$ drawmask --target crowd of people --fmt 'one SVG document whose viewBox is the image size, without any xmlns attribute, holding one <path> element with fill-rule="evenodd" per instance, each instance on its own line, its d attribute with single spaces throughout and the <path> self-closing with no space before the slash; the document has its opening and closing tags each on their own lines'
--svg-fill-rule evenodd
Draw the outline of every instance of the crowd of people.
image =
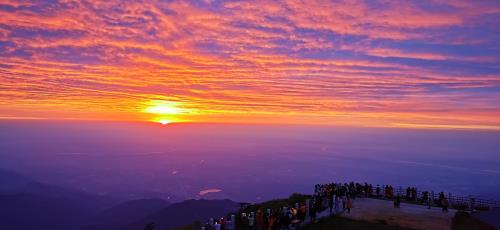
<svg viewBox="0 0 500 230">
<path fill-rule="evenodd" d="M 349 212 L 352 205 L 352 199 L 359 197 L 366 197 L 387 199 L 394 200 L 394 208 L 399 208 L 402 200 L 415 203 L 426 204 L 430 207 L 434 205 L 441 207 L 443 212 L 447 212 L 450 205 L 448 198 L 445 196 L 444 192 L 440 192 L 437 199 L 430 196 L 429 191 L 423 191 L 419 194 L 416 187 L 407 187 L 405 196 L 403 193 L 402 189 L 395 191 L 394 187 L 390 185 L 381 186 L 377 184 L 375 188 L 372 184 L 364 183 L 357 183 L 351 182 L 349 183 L 341 183 L 319 184 L 315 185 L 315 190 L 314 192 L 316 200 L 326 199 L 329 200 L 329 207 L 332 213 L 333 208 L 338 204 L 337 199 L 340 199 L 345 209 Z"/>
<path fill-rule="evenodd" d="M 300 209 L 292 208 L 283 208 L 275 210 L 271 210 L 269 209 L 265 212 L 259 209 L 255 212 L 245 213 L 241 213 L 241 221 L 243 229 L 253 229 L 257 230 L 272 229 L 289 229 L 291 224 L 297 224 L 299 219 L 304 218 L 303 212 L 305 212 L 305 205 L 298 208 Z"/>
<path fill-rule="evenodd" d="M 352 189 L 352 187 L 346 184 L 332 184 L 325 185 L 316 185 L 314 193 L 307 201 L 297 203 L 293 206 L 283 207 L 274 210 L 268 209 L 265 212 L 259 208 L 257 211 L 248 213 L 241 213 L 240 220 L 244 229 L 266 230 L 279 229 L 290 229 L 291 226 L 298 226 L 307 221 L 314 222 L 318 219 L 318 214 L 326 210 L 331 215 L 337 214 L 345 212 L 350 213 L 353 206 L 353 200 L 354 194 L 359 194 Z"/>
<path fill-rule="evenodd" d="M 395 208 L 399 208 L 402 200 L 408 202 L 424 204 L 429 206 L 436 205 L 442 208 L 443 212 L 447 212 L 450 204 L 448 199 L 443 192 L 440 192 L 437 199 L 427 191 L 419 191 L 414 187 L 407 187 L 405 194 L 403 189 L 395 190 L 393 186 L 389 185 L 379 185 L 373 186 L 372 184 L 351 182 L 349 183 L 340 183 L 318 184 L 314 186 L 314 194 L 306 201 L 297 203 L 293 206 L 283 207 L 274 210 L 268 209 L 265 210 L 259 209 L 249 212 L 243 212 L 239 214 L 238 220 L 242 229 L 259 230 L 290 229 L 290 226 L 297 226 L 307 221 L 315 222 L 319 213 L 328 210 L 328 214 L 332 215 L 346 212 L 350 213 L 353 206 L 353 200 L 358 197 L 366 197 L 393 200 Z M 226 221 L 222 218 L 217 220 L 211 219 L 204 225 L 204 230 L 224 230 L 229 229 Z"/>
<path fill-rule="evenodd" d="M 351 182 L 349 183 L 341 183 L 319 184 L 315 185 L 315 195 L 318 194 L 324 197 L 328 197 L 334 195 L 338 197 L 342 197 L 344 196 L 352 198 L 359 197 L 370 197 L 393 198 L 395 193 L 394 188 L 390 185 L 382 186 L 382 187 L 378 185 L 374 188 L 373 184 L 363 183 L 365 184 Z"/>
<path fill-rule="evenodd" d="M 267 209 L 265 212 L 259 209 L 255 212 L 245 213 L 241 213 L 241 217 L 240 219 L 244 229 L 268 230 L 277 229 L 290 229 L 291 226 L 296 227 L 300 225 L 306 221 L 306 220 L 315 221 L 317 216 L 317 213 L 325 209 L 321 206 L 319 202 L 313 199 L 312 202 L 301 202 L 292 207 L 283 207 L 275 210 Z"/>
<path fill-rule="evenodd" d="M 258 209 L 254 211 L 240 213 L 238 218 L 240 229 L 259 230 L 288 229 L 295 228 L 307 221 L 312 222 L 316 222 L 319 213 L 329 209 L 329 215 L 338 214 L 344 212 L 350 212 L 353 205 L 352 200 L 349 194 L 348 190 L 340 190 L 329 188 L 329 195 L 325 196 L 320 193 L 316 193 L 306 201 L 299 202 L 292 206 L 286 206 L 275 209 Z M 223 219 L 217 220 L 210 219 L 204 226 L 203 229 L 208 230 L 221 230 L 228 229 L 226 223 Z"/>
<path fill-rule="evenodd" d="M 235 219 L 233 217 L 231 221 L 227 221 L 222 217 L 218 219 L 211 218 L 202 226 L 202 230 L 227 230 L 234 229 L 234 223 Z"/>
</svg>

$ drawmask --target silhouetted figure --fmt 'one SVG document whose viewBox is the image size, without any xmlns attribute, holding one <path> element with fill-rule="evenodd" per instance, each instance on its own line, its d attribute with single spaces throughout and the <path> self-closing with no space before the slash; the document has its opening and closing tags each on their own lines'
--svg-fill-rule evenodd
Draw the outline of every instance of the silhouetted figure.
<svg viewBox="0 0 500 230">
<path fill-rule="evenodd" d="M 225 230 L 226 228 L 226 223 L 224 219 L 225 218 L 220 218 L 219 222 L 220 224 L 220 228 L 221 230 Z"/>
<path fill-rule="evenodd" d="M 449 204 L 448 200 L 445 196 L 442 201 L 441 207 L 442 205 L 442 211 L 444 212 L 448 212 L 448 208 Z"/>
<path fill-rule="evenodd" d="M 264 216 L 261 210 L 259 209 L 257 212 L 255 217 L 256 221 L 256 229 L 259 230 L 263 230 L 264 228 Z"/>
<path fill-rule="evenodd" d="M 335 211 L 337 214 L 340 210 L 339 211 L 340 207 L 340 201 L 339 196 L 335 196 L 335 205 L 334 203 L 335 207 Z"/>
<path fill-rule="evenodd" d="M 307 208 L 305 204 L 303 203 L 302 203 L 299 208 L 300 216 L 300 220 L 303 222 L 306 216 L 306 210 Z"/>
<path fill-rule="evenodd" d="M 254 229 L 255 221 L 255 217 L 252 211 L 248 217 L 248 223 L 249 229 Z"/>
<path fill-rule="evenodd" d="M 330 197 L 329 202 L 329 208 L 330 216 L 332 214 L 334 203 L 334 197 L 332 197 L 334 196 Z"/>
<path fill-rule="evenodd" d="M 398 195 L 394 201 L 394 206 L 395 208 L 399 208 L 400 206 L 401 201 L 401 197 Z"/>
<path fill-rule="evenodd" d="M 473 198 L 471 198 L 469 204 L 469 205 L 471 212 L 476 212 L 475 207 L 476 209 L 475 204 L 475 199 Z"/>
<path fill-rule="evenodd" d="M 441 206 L 442 206 L 442 202 L 445 197 L 444 192 L 440 192 L 438 198 L 438 205 Z"/>
<path fill-rule="evenodd" d="M 429 192 L 428 191 L 424 191 L 422 194 L 422 199 L 421 203 L 427 202 L 429 198 Z"/>
<path fill-rule="evenodd" d="M 346 207 L 349 214 L 351 210 L 351 209 L 353 205 L 352 204 L 352 200 L 349 196 L 347 199 Z"/>
<path fill-rule="evenodd" d="M 269 215 L 267 219 L 268 225 L 268 230 L 272 230 L 278 218 L 277 217 L 276 213 L 273 213 Z"/>
<path fill-rule="evenodd" d="M 289 228 L 292 218 L 292 214 L 291 210 L 288 210 L 286 214 L 283 218 L 283 226 L 284 224 L 283 229 L 285 230 L 289 230 Z"/>
<path fill-rule="evenodd" d="M 311 222 L 315 222 L 316 218 L 316 216 L 317 210 L 316 205 L 311 205 L 309 212 L 310 218 L 311 218 Z"/>
</svg>

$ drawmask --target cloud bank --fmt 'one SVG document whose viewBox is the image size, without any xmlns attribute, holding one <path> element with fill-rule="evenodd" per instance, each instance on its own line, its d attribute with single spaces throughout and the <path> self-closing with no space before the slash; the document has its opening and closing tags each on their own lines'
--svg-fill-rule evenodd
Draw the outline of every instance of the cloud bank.
<svg viewBox="0 0 500 230">
<path fill-rule="evenodd" d="M 286 1 L 15 1 L 0 1 L 0 117 L 17 117 L 140 120 L 151 120 L 151 115 L 142 112 L 150 101 L 164 101 L 178 104 L 181 109 L 198 112 L 178 115 L 185 120 L 207 122 L 245 122 L 347 124 L 394 126 L 476 127 L 497 129 L 500 125 L 500 26 L 500 3 L 495 1 Z"/>
</svg>

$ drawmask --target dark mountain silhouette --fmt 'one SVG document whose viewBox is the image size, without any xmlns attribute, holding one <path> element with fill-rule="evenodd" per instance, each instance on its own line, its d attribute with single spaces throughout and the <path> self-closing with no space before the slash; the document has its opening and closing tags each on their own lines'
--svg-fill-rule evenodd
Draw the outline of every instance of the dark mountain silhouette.
<svg viewBox="0 0 500 230">
<path fill-rule="evenodd" d="M 122 203 L 105 210 L 97 215 L 97 217 L 89 221 L 88 225 L 81 230 L 113 229 L 119 226 L 124 226 L 132 222 L 141 220 L 146 217 L 155 213 L 168 206 L 170 204 L 166 201 L 161 199 L 139 199 Z"/>
<path fill-rule="evenodd" d="M 16 194 L 27 194 L 42 197 L 63 199 L 71 202 L 78 203 L 81 207 L 83 209 L 91 210 L 96 213 L 103 211 L 103 210 L 119 203 L 118 200 L 114 199 L 113 197 L 96 195 L 85 192 L 80 190 L 67 188 L 35 182 L 31 182 L 16 190 Z"/>
<path fill-rule="evenodd" d="M 45 197 L 29 194 L 18 194 L 14 195 L 0 195 L 0 226 L 4 229 L 17 230 L 40 229 L 63 229 L 67 230 L 76 229 L 81 223 L 85 222 L 88 217 L 94 214 L 92 211 L 82 207 L 82 201 L 78 202 L 73 201 L 63 198 L 57 198 Z"/>
<path fill-rule="evenodd" d="M 153 214 L 146 217 L 141 220 L 116 229 L 130 230 L 143 229 L 148 223 L 154 223 L 155 229 L 169 229 L 183 226 L 192 223 L 197 220 L 204 221 L 212 217 L 219 217 L 224 216 L 229 213 L 238 210 L 240 204 L 227 199 L 221 200 L 206 200 L 202 199 L 200 200 L 187 200 L 179 203 L 175 203 Z"/>
<path fill-rule="evenodd" d="M 93 217 L 106 208 L 113 206 L 117 201 L 109 197 L 95 195 L 87 193 L 83 191 L 35 182 L 27 178 L 11 172 L 1 171 L 0 176 L 1 187 L 0 194 L 0 223 L 1 229 L 21 230 L 28 229 L 35 229 L 70 230 L 77 229 Z"/>
<path fill-rule="evenodd" d="M 33 181 L 26 177 L 20 174 L 14 172 L 2 170 L 0 168 L 0 194 L 5 194 L 20 188 Z"/>
<path fill-rule="evenodd" d="M 67 188 L 59 186 L 42 183 L 37 182 L 19 174 L 12 172 L 0 169 L 0 195 L 14 195 L 23 194 L 51 198 L 61 198 L 79 201 L 86 201 L 85 205 L 94 208 L 98 207 L 100 211 L 118 203 L 117 200 L 108 196 L 100 196 L 76 189 Z"/>
<path fill-rule="evenodd" d="M 129 230 L 143 229 L 148 223 L 154 223 L 155 229 L 162 229 L 178 227 L 190 224 L 197 220 L 204 221 L 211 217 L 220 217 L 238 209 L 240 204 L 229 200 L 189 200 L 169 205 L 166 201 L 159 199 L 142 199 L 129 201 L 121 203 L 111 197 L 95 195 L 80 190 L 39 183 L 21 175 L 11 172 L 0 170 L 0 229 L 19 230 L 44 229 L 59 230 L 107 230 L 120 229 Z"/>
</svg>

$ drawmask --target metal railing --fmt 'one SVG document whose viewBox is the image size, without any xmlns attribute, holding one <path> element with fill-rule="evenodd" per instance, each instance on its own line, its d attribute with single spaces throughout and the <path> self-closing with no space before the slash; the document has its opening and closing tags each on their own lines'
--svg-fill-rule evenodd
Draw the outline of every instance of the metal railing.
<svg viewBox="0 0 500 230">
<path fill-rule="evenodd" d="M 441 198 L 439 193 L 432 191 L 420 191 L 417 189 L 415 198 L 406 197 L 406 189 L 400 186 L 396 189 L 396 193 L 402 197 L 407 202 L 418 204 L 422 204 L 426 203 L 428 206 L 428 201 L 425 201 L 424 199 L 426 195 L 424 194 L 427 192 L 427 197 L 431 202 L 431 206 L 441 206 L 440 202 L 442 198 L 447 198 L 449 205 L 449 207 L 460 210 L 488 210 L 495 207 L 500 207 L 500 201 L 493 200 L 487 199 L 476 198 L 472 196 L 458 196 L 451 193 L 446 194 L 442 193 Z"/>
<path fill-rule="evenodd" d="M 381 186 L 379 186 L 380 190 L 379 194 L 376 193 L 376 187 L 372 187 L 372 191 L 371 194 L 367 194 L 363 191 L 359 194 L 354 195 L 361 196 L 366 196 L 371 198 L 384 199 L 393 199 L 397 197 L 395 196 L 400 196 L 402 202 L 408 203 L 425 205 L 432 206 L 441 206 L 441 199 L 446 198 L 448 202 L 450 208 L 461 210 L 479 210 L 483 211 L 488 210 L 495 207 L 500 207 L 500 201 L 490 199 L 486 199 L 476 198 L 472 196 L 458 196 L 451 193 L 446 194 L 445 192 L 437 193 L 432 190 L 420 190 L 416 188 L 415 195 L 410 192 L 410 196 L 408 198 L 406 188 L 402 187 L 403 186 L 393 187 L 392 194 L 385 194 L 385 188 L 386 184 Z"/>
</svg>

